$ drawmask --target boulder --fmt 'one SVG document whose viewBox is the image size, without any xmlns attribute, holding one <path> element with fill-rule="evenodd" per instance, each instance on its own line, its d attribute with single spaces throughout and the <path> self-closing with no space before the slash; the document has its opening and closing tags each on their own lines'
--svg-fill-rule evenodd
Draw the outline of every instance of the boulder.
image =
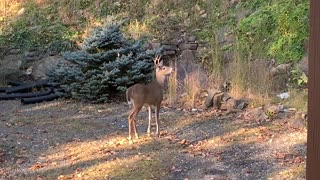
<svg viewBox="0 0 320 180">
<path fill-rule="evenodd" d="M 169 50 L 171 51 L 164 51 L 162 54 L 166 56 L 167 54 L 167 56 L 170 55 L 175 55 L 176 53 L 176 51 Z"/>
<path fill-rule="evenodd" d="M 208 94 L 206 98 L 204 103 L 206 108 L 208 108 L 213 107 L 214 103 L 213 99 L 216 94 L 220 92 L 214 89 L 210 89 L 212 90 L 208 90 Z"/>
<path fill-rule="evenodd" d="M 220 93 L 215 94 L 213 100 L 213 107 L 219 109 L 221 109 L 222 104 L 223 100 L 222 101 L 224 94 L 222 92 L 218 92 Z"/>
<path fill-rule="evenodd" d="M 194 36 L 190 36 L 188 39 L 189 42 L 195 42 L 196 41 L 196 37 Z"/>
<path fill-rule="evenodd" d="M 262 108 L 255 108 L 250 110 L 246 113 L 245 118 L 249 120 L 254 120 L 258 122 L 261 121 L 267 120 L 268 118 L 268 116 L 267 116 Z"/>
<path fill-rule="evenodd" d="M 156 42 L 152 42 L 151 45 L 152 49 L 156 49 L 160 48 L 161 44 L 162 43 Z"/>
<path fill-rule="evenodd" d="M 290 73 L 289 72 L 291 65 L 292 64 L 281 64 L 276 67 L 271 68 L 270 73 L 273 77 L 274 76 L 284 74 Z"/>
<path fill-rule="evenodd" d="M 4 57 L 0 63 L 0 76 L 1 80 L 8 81 L 18 81 L 21 76 L 25 75 L 25 73 L 22 69 L 22 67 L 24 63 L 23 59 L 21 55 L 17 55 L 11 54 L 9 55 Z"/>
<path fill-rule="evenodd" d="M 47 57 L 42 59 L 38 61 L 33 63 L 32 68 L 33 66 L 33 71 L 32 73 L 33 77 L 37 80 L 42 79 L 46 79 L 47 77 L 47 73 L 51 70 L 55 68 L 60 63 L 71 63 L 67 61 L 61 56 L 49 56 Z"/>
<path fill-rule="evenodd" d="M 198 44 L 199 43 L 183 43 L 179 45 L 179 49 L 182 50 L 189 50 L 187 49 L 192 50 L 197 50 Z"/>
<path fill-rule="evenodd" d="M 41 59 L 41 52 L 36 50 L 32 51 L 28 51 L 24 53 L 24 57 L 27 63 L 30 62 L 39 61 L 37 60 Z"/>
<path fill-rule="evenodd" d="M 305 126 L 306 128 L 306 124 L 303 118 L 299 117 L 295 117 L 297 118 L 290 119 L 288 122 L 288 126 L 291 128 L 296 129 L 300 129 L 300 130 L 304 128 Z"/>
<path fill-rule="evenodd" d="M 238 110 L 242 110 L 247 107 L 248 103 L 247 101 L 243 100 L 238 100 L 237 104 L 237 108 Z"/>
<path fill-rule="evenodd" d="M 231 98 L 228 99 L 228 100 L 222 103 L 220 109 L 223 110 L 229 111 L 235 109 L 237 107 L 237 103 L 235 99 Z"/>
</svg>

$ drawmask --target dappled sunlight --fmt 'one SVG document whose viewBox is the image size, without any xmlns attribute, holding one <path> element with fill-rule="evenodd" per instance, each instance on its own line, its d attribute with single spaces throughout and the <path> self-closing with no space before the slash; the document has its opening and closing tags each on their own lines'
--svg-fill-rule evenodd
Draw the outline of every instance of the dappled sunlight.
<svg viewBox="0 0 320 180">
<path fill-rule="evenodd" d="M 278 172 L 278 171 L 271 174 L 269 178 L 270 179 L 297 179 L 297 177 L 305 177 L 306 169 L 306 164 L 297 164 L 299 165 L 294 164 L 289 167 L 282 170 Z"/>
<path fill-rule="evenodd" d="M 17 14 L 21 7 L 21 5 L 20 1 L 16 0 L 0 0 L 0 20 L 2 21 L 6 21 L 6 18 L 16 15 L 17 15 Z"/>
<path fill-rule="evenodd" d="M 103 178 L 130 179 L 152 179 L 161 177 L 167 174 L 168 168 L 163 164 L 161 164 L 157 156 L 153 156 L 138 154 L 123 158 L 119 158 L 108 161 L 95 165 L 83 170 L 83 174 L 87 175 L 91 178 L 98 178 L 105 177 Z"/>
<path fill-rule="evenodd" d="M 285 150 L 289 150 L 296 145 L 302 144 L 306 144 L 307 142 L 307 131 L 306 129 L 301 132 L 297 131 L 288 132 L 280 134 L 277 134 L 276 138 L 274 138 L 274 141 L 277 141 L 282 142 L 275 148 Z M 272 147 L 272 143 L 270 143 L 270 147 Z"/>
<path fill-rule="evenodd" d="M 38 104 L 35 106 L 29 107 L 31 108 L 27 108 L 20 110 L 18 111 L 20 112 L 29 112 L 39 110 L 43 110 L 48 109 L 54 107 L 56 107 L 61 105 L 63 104 L 59 101 L 55 101 L 55 102 L 44 103 Z"/>
<path fill-rule="evenodd" d="M 114 135 L 103 137 L 97 140 L 83 141 L 79 139 L 75 139 L 71 142 L 54 147 L 39 156 L 37 163 L 30 167 L 30 173 L 35 174 L 43 173 L 48 177 L 56 177 L 61 175 L 66 176 L 72 176 L 63 170 L 67 168 L 69 172 L 74 170 L 79 176 L 89 176 L 90 178 L 99 177 L 103 177 L 106 175 L 114 175 L 127 177 L 130 172 L 137 170 L 132 177 L 137 177 L 140 170 L 149 171 L 146 175 L 149 177 L 155 169 L 149 166 L 155 166 L 157 167 L 162 166 L 154 159 L 158 158 L 157 155 L 152 155 L 152 148 L 144 154 L 141 154 L 140 148 L 151 146 L 149 145 L 153 140 L 149 137 L 143 137 L 138 140 L 136 140 L 134 144 L 130 144 L 128 140 L 122 135 Z M 145 149 L 141 151 L 147 150 Z"/>
<path fill-rule="evenodd" d="M 227 133 L 222 135 L 213 137 L 201 142 L 200 144 L 195 147 L 201 150 L 202 149 L 222 149 L 227 148 L 233 145 L 238 144 L 247 145 L 251 145 L 256 142 L 256 138 L 258 138 L 262 135 L 259 132 L 259 128 L 257 127 L 258 128 L 253 128 L 249 129 L 245 128 L 241 128 L 231 132 L 227 132 Z"/>
</svg>

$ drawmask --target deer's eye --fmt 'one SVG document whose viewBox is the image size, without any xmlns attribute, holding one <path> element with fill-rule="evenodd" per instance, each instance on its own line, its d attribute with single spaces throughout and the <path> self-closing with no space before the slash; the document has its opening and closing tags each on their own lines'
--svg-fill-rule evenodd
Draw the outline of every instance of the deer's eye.
<svg viewBox="0 0 320 180">
<path fill-rule="evenodd" d="M 165 70 L 166 68 L 167 67 L 162 67 L 162 70 Z"/>
</svg>

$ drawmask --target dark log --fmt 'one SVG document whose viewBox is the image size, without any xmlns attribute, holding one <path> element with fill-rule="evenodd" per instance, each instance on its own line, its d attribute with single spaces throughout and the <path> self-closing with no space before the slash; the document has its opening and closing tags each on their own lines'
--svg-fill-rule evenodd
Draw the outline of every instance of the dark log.
<svg viewBox="0 0 320 180">
<path fill-rule="evenodd" d="M 6 94 L 0 94 L 0 100 L 11 100 L 16 99 L 27 98 L 43 96 L 48 95 L 52 93 L 52 89 L 50 88 L 49 87 L 46 91 L 35 93 L 22 93 Z"/>
<path fill-rule="evenodd" d="M 11 88 L 12 87 L 0 87 L 0 92 L 5 92 Z"/>
<path fill-rule="evenodd" d="M 64 94 L 62 93 L 56 93 L 52 94 L 44 96 L 35 97 L 29 98 L 25 98 L 21 99 L 21 103 L 24 104 L 28 104 L 39 103 L 45 101 L 50 101 L 64 96 Z"/>
<path fill-rule="evenodd" d="M 11 94 L 9 93 L 25 92 L 31 92 L 33 88 L 37 88 L 46 86 L 48 85 L 48 81 L 46 80 L 41 80 L 43 81 L 36 82 L 31 84 L 25 85 L 20 86 L 12 87 L 5 91 L 6 93 Z"/>
<path fill-rule="evenodd" d="M 19 86 L 26 85 L 26 83 L 15 81 L 7 81 L 7 84 L 13 86 Z"/>
</svg>

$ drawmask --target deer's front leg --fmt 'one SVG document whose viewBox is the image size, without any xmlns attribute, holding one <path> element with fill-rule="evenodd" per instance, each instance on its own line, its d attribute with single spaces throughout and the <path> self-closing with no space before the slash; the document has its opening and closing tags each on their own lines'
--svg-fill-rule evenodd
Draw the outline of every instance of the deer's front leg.
<svg viewBox="0 0 320 180">
<path fill-rule="evenodd" d="M 147 131 L 147 135 L 150 136 L 150 133 L 151 129 L 150 131 L 151 127 L 151 120 L 152 116 L 151 111 L 151 106 L 148 107 L 149 116 L 148 127 Z"/>
<path fill-rule="evenodd" d="M 155 113 L 156 125 L 156 132 L 157 136 L 161 135 L 159 133 L 159 122 L 160 124 L 159 119 L 160 105 L 157 105 L 155 109 Z"/>
</svg>

